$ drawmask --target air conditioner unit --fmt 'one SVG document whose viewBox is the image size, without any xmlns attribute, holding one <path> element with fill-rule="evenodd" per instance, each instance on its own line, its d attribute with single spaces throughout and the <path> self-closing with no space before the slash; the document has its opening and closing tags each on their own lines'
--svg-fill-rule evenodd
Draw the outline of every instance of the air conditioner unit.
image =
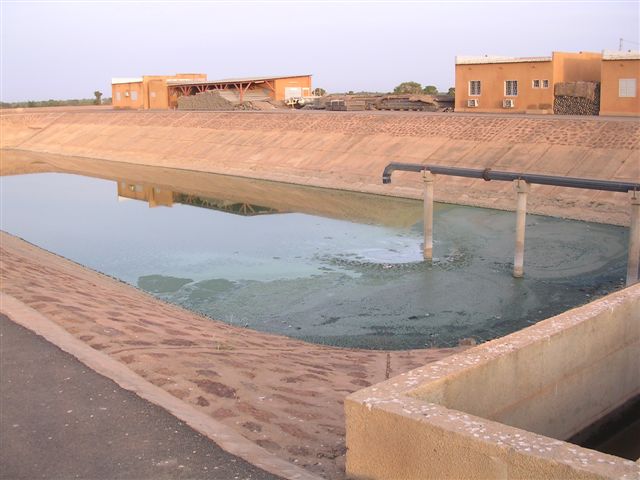
<svg viewBox="0 0 640 480">
<path fill-rule="evenodd" d="M 127 90 L 124 94 L 125 97 L 129 97 L 129 93 Z"/>
<path fill-rule="evenodd" d="M 478 99 L 471 99 L 467 100 L 467 107 L 478 107 L 479 103 Z"/>
<path fill-rule="evenodd" d="M 504 99 L 503 102 L 503 108 L 514 108 L 515 106 L 515 101 L 512 99 Z"/>
</svg>

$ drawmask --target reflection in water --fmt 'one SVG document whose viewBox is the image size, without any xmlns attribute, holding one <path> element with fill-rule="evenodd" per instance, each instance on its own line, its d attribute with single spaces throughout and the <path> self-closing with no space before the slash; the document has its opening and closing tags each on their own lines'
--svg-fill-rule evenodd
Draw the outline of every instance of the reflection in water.
<svg viewBox="0 0 640 480">
<path fill-rule="evenodd" d="M 108 164 L 90 164 L 92 175 L 116 180 L 119 196 L 146 202 L 114 202 L 114 183 L 74 175 L 40 174 L 2 178 L 2 229 L 73 260 L 136 285 L 164 299 L 233 324 L 322 343 L 369 348 L 408 348 L 456 344 L 460 338 L 488 339 L 514 331 L 620 287 L 626 266 L 626 228 L 532 216 L 527 217 L 526 278 L 512 279 L 514 213 L 441 204 L 435 211 L 434 264 L 421 262 L 421 206 L 419 202 L 187 172 L 126 166 L 122 170 Z M 363 224 L 336 219 L 355 218 Z M 307 213 L 257 214 L 296 211 Z M 163 205 L 173 208 L 146 208 Z M 318 213 L 329 218 L 305 214 Z"/>
<path fill-rule="evenodd" d="M 129 183 L 125 181 L 117 182 L 119 199 L 126 198 L 147 201 L 150 208 L 161 206 L 171 207 L 175 203 L 200 207 L 239 215 L 248 216 L 280 213 L 278 210 L 268 207 L 256 205 L 244 202 L 238 202 L 209 198 L 191 194 L 181 193 L 157 186 L 140 184 L 141 183 Z"/>
<path fill-rule="evenodd" d="M 231 201 L 207 198 L 193 195 L 180 194 L 176 194 L 173 199 L 178 203 L 211 209 L 244 216 L 250 216 L 259 215 L 281 213 L 277 210 L 272 208 L 246 203 L 235 203 Z"/>
<path fill-rule="evenodd" d="M 13 158 L 10 152 L 3 155 L 3 161 L 0 165 L 2 175 L 51 172 L 70 173 L 118 182 L 123 181 L 128 184 L 151 185 L 158 189 L 213 199 L 224 199 L 229 202 L 264 206 L 282 212 L 296 212 L 343 220 L 394 227 L 408 228 L 422 218 L 422 203 L 416 200 L 296 185 L 189 170 L 157 167 L 94 159 L 29 153 L 27 158 Z"/>
</svg>

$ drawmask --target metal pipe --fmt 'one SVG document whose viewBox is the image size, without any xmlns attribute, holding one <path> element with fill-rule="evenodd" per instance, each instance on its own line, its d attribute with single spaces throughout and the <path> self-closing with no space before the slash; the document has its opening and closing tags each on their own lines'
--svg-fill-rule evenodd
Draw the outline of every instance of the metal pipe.
<svg viewBox="0 0 640 480">
<path fill-rule="evenodd" d="M 574 188 L 619 192 L 640 191 L 640 183 L 626 182 L 547 175 L 498 171 L 487 169 L 477 169 L 406 163 L 392 162 L 385 167 L 382 177 L 383 184 L 391 184 L 391 175 L 395 170 L 414 172 L 428 171 L 434 174 L 484 179 L 486 181 L 506 181 L 523 180 L 530 184 L 538 184 Z"/>
</svg>

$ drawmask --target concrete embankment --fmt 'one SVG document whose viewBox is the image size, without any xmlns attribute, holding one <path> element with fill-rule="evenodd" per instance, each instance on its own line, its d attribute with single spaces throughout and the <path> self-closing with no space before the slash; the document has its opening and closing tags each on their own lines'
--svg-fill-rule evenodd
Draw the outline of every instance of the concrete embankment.
<svg viewBox="0 0 640 480">
<path fill-rule="evenodd" d="M 60 346 L 85 343 L 90 347 L 84 355 L 65 347 L 94 368 L 104 354 L 120 362 L 136 374 L 176 398 L 172 402 L 167 396 L 121 371 L 118 375 L 99 370 L 122 385 L 175 414 L 182 412 L 182 419 L 230 452 L 263 468 L 292 479 L 291 472 L 270 469 L 267 463 L 257 463 L 257 457 L 265 461 L 269 454 L 255 449 L 257 445 L 276 456 L 331 480 L 344 478 L 344 422 L 343 399 L 349 393 L 468 348 L 391 351 L 343 349 L 308 343 L 277 335 L 267 334 L 203 317 L 157 299 L 135 288 L 38 248 L 0 231 L 0 311 Z M 212 417 L 210 422 L 202 421 L 191 409 Z M 45 330 L 36 327 L 42 324 L 54 324 Z M 238 432 L 252 445 L 240 442 Z M 57 326 L 72 335 L 72 340 Z M 227 428 L 215 426 L 217 421 Z"/>
<path fill-rule="evenodd" d="M 381 185 L 381 173 L 388 162 L 396 161 L 626 181 L 638 181 L 640 177 L 640 122 L 634 119 L 566 118 L 409 113 L 246 112 L 38 112 L 5 114 L 0 117 L 2 155 L 55 154 L 197 170 L 300 184 L 416 198 L 422 193 L 421 177 L 417 174 L 395 173 L 393 185 Z M 529 212 L 624 225 L 629 223 L 629 199 L 623 194 L 534 185 L 529 199 Z M 510 183 L 446 177 L 438 177 L 436 185 L 436 200 L 447 202 L 512 210 L 516 204 Z"/>
</svg>

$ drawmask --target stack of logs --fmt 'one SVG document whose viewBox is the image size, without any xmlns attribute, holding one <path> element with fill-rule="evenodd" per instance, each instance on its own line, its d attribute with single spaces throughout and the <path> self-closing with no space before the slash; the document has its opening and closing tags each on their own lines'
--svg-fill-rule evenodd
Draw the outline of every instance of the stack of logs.
<svg viewBox="0 0 640 480">
<path fill-rule="evenodd" d="M 565 115 L 598 115 L 600 106 L 600 82 L 568 82 L 566 83 L 557 83 L 554 88 L 554 114 Z"/>
<path fill-rule="evenodd" d="M 437 101 L 433 100 L 429 97 L 423 96 L 417 96 L 406 95 L 402 96 L 388 96 L 384 97 L 373 107 L 378 110 L 389 110 L 422 111 L 438 111 Z"/>
<path fill-rule="evenodd" d="M 435 96 L 431 95 L 410 95 L 358 94 L 356 95 L 330 95 L 318 100 L 311 108 L 324 108 L 328 110 L 337 111 L 376 110 L 407 111 L 446 111 L 452 109 L 453 105 L 453 97 L 444 95 Z"/>
<path fill-rule="evenodd" d="M 333 99 L 325 103 L 326 110 L 335 111 L 362 111 L 366 109 L 366 105 L 365 101 L 361 100 L 352 99 L 346 98 L 348 99 Z"/>
</svg>

